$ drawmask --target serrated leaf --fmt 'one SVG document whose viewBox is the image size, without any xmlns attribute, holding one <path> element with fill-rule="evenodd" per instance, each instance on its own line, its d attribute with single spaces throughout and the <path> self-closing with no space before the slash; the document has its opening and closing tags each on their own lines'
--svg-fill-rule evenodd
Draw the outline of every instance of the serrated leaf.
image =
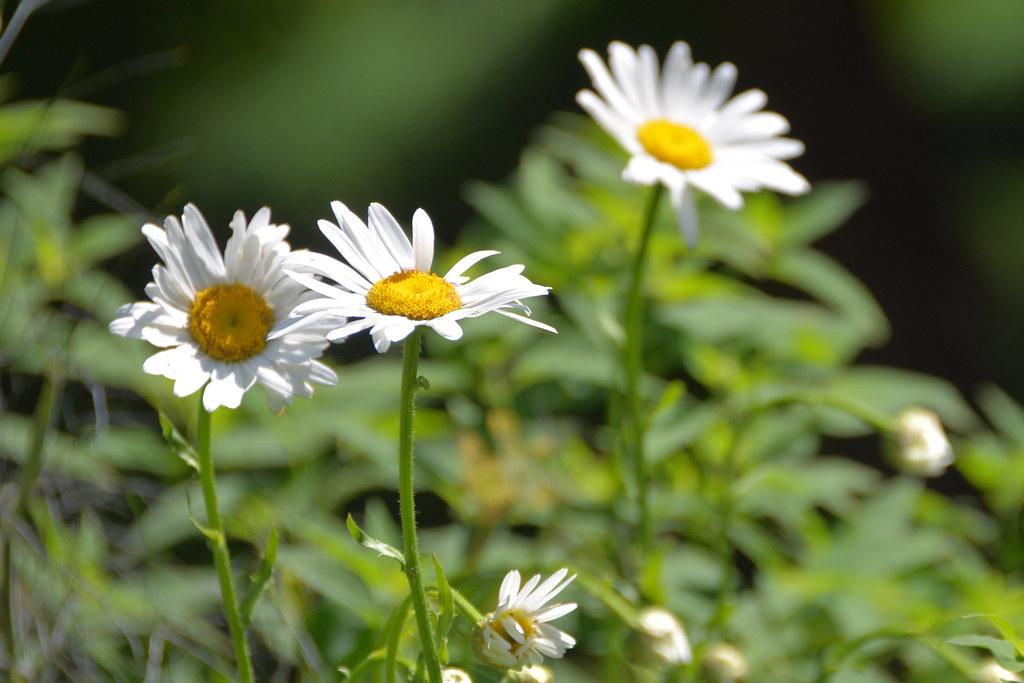
<svg viewBox="0 0 1024 683">
<path fill-rule="evenodd" d="M 346 522 L 348 529 L 354 540 L 365 547 L 377 552 L 382 556 L 389 557 L 396 560 L 404 567 L 404 556 L 398 549 L 388 544 L 367 535 L 357 524 L 351 514 L 349 514 Z"/>
<path fill-rule="evenodd" d="M 276 527 L 272 527 L 268 539 L 267 543 L 259 569 L 253 577 L 246 595 L 241 605 L 240 609 L 243 626 L 247 627 L 251 621 L 252 614 L 259 599 L 263 593 L 272 575 L 276 560 L 276 555 L 279 537 Z"/>
</svg>

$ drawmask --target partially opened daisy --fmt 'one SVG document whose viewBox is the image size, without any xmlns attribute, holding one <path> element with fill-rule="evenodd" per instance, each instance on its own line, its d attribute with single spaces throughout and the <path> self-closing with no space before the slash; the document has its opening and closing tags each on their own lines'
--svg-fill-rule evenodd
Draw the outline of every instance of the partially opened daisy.
<svg viewBox="0 0 1024 683">
<path fill-rule="evenodd" d="M 726 62 L 711 70 L 707 64 L 692 62 L 689 46 L 683 42 L 673 43 L 661 71 L 655 51 L 648 44 L 635 49 L 618 41 L 609 45 L 609 69 L 598 54 L 586 48 L 578 56 L 591 77 L 595 92 L 585 89 L 577 94 L 577 102 L 632 155 L 622 177 L 629 182 L 646 185 L 662 184 L 668 189 L 682 230 L 689 244 L 697 239 L 697 219 L 691 188 L 706 192 L 730 210 L 743 206 L 742 193 L 766 188 L 789 194 L 800 194 L 809 190 L 809 182 L 783 162 L 803 154 L 803 143 L 780 136 L 790 131 L 788 121 L 778 113 L 762 111 L 768 99 L 762 90 L 751 89 L 731 98 L 737 75 L 736 66 Z"/>
<path fill-rule="evenodd" d="M 497 609 L 478 625 L 474 643 L 477 653 L 484 662 L 499 668 L 509 668 L 540 664 L 545 657 L 559 658 L 576 643 L 574 638 L 549 623 L 575 610 L 577 605 L 572 603 L 547 604 L 575 579 L 575 575 L 567 577 L 569 571 L 564 568 L 556 572 L 541 584 L 541 575 L 534 575 L 526 584 L 521 586 L 521 575 L 517 570 L 509 571 L 501 584 Z"/>
<path fill-rule="evenodd" d="M 174 216 L 167 217 L 162 228 L 149 223 L 141 229 L 163 262 L 152 269 L 153 281 L 144 288 L 151 301 L 123 305 L 108 329 L 115 334 L 145 340 L 164 350 L 149 357 L 142 366 L 145 372 L 173 379 L 176 396 L 187 396 L 205 387 L 202 403 L 208 412 L 221 406 L 237 408 L 245 392 L 258 382 L 264 387 L 271 409 L 278 410 L 297 396 L 311 397 L 314 384 L 336 384 L 336 373 L 317 360 L 328 345 L 323 333 L 345 321 L 323 317 L 287 335 L 274 334 L 294 321 L 288 314 L 310 294 L 304 287 L 284 274 L 284 267 L 294 255 L 285 239 L 290 227 L 271 223 L 269 208 L 261 208 L 249 222 L 240 210 L 231 221 L 232 234 L 222 255 L 203 216 L 193 204 L 186 205 L 181 222 Z"/>
<path fill-rule="evenodd" d="M 326 335 L 329 340 L 338 341 L 365 330 L 370 331 L 376 350 L 382 353 L 393 343 L 403 340 L 418 326 L 430 327 L 447 340 L 458 340 L 463 334 L 460 321 L 493 312 L 551 332 L 554 328 L 528 318 L 530 310 L 520 302 L 525 298 L 547 295 L 550 288 L 535 284 L 522 275 L 524 265 L 505 266 L 472 280 L 463 273 L 480 260 L 499 253 L 495 251 L 478 251 L 461 258 L 443 277 L 432 272 L 434 249 L 434 232 L 430 217 L 420 208 L 412 219 L 413 237 L 411 242 L 390 212 L 378 203 L 370 205 L 368 225 L 339 201 L 331 204 L 338 223 L 320 220 L 319 227 L 347 263 L 316 253 L 295 254 L 294 262 L 302 267 L 288 273 L 299 282 L 323 296 L 297 306 L 296 315 L 347 317 L 351 319 L 347 324 L 337 326 Z M 318 280 L 314 274 L 334 280 L 334 285 Z"/>
</svg>

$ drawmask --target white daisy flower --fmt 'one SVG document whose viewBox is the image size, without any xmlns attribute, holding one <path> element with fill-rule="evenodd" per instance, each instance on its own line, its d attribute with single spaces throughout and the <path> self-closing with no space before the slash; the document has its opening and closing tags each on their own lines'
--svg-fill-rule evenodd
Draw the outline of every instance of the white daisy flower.
<svg viewBox="0 0 1024 683">
<path fill-rule="evenodd" d="M 285 240 L 290 227 L 270 223 L 270 210 L 264 206 L 249 222 L 241 211 L 236 212 L 231 223 L 232 232 L 223 257 L 207 224 L 195 205 L 187 204 L 180 222 L 176 216 L 167 217 L 162 228 L 148 223 L 141 230 L 164 263 L 153 266 L 153 281 L 144 288 L 151 301 L 123 305 L 108 329 L 116 335 L 141 339 L 164 349 L 146 359 L 143 371 L 173 379 L 175 396 L 188 396 L 205 386 L 202 403 L 208 412 L 220 407 L 237 408 L 245 392 L 258 382 L 265 388 L 270 408 L 278 411 L 296 395 L 308 397 L 313 393 L 312 383 L 334 385 L 338 378 L 330 368 L 316 360 L 328 345 L 323 333 L 344 321 L 325 318 L 288 335 L 273 334 L 294 322 L 288 314 L 310 294 L 298 283 L 284 275 L 284 266 L 296 255 Z"/>
<path fill-rule="evenodd" d="M 929 410 L 921 408 L 910 408 L 902 412 L 897 418 L 896 435 L 899 446 L 899 464 L 909 472 L 925 476 L 940 476 L 954 460 L 953 448 L 946 435 L 938 415 Z"/>
<path fill-rule="evenodd" d="M 778 113 L 762 111 L 768 99 L 763 90 L 749 90 L 731 98 L 738 71 L 732 63 L 723 63 L 711 71 L 707 64 L 693 62 L 688 44 L 680 42 L 673 43 L 661 72 L 655 50 L 646 44 L 636 50 L 618 41 L 609 45 L 609 70 L 598 54 L 586 48 L 578 56 L 591 77 L 595 91 L 579 91 L 576 101 L 632 155 L 622 175 L 626 181 L 644 185 L 660 183 L 668 188 L 683 234 L 691 245 L 697 241 L 697 218 L 690 186 L 707 193 L 729 209 L 739 209 L 743 203 L 742 192 L 766 188 L 795 195 L 809 191 L 809 182 L 782 161 L 802 155 L 805 146 L 797 140 L 779 137 L 789 131 L 788 121 Z"/>
<path fill-rule="evenodd" d="M 477 628 L 474 644 L 478 655 L 485 662 L 498 668 L 509 668 L 540 664 L 544 657 L 558 658 L 575 645 L 576 639 L 548 623 L 576 610 L 576 603 L 562 603 L 544 607 L 552 599 L 575 579 L 575 575 L 566 578 L 569 570 L 562 568 L 541 584 L 541 575 L 535 575 L 521 588 L 521 575 L 517 570 L 509 571 L 501 584 L 497 609 L 486 617 Z"/>
<path fill-rule="evenodd" d="M 376 349 L 383 354 L 392 343 L 401 341 L 418 326 L 430 327 L 447 340 L 458 340 L 462 335 L 461 320 L 493 312 L 554 333 L 554 328 L 526 317 L 531 311 L 520 302 L 525 298 L 547 295 L 550 288 L 535 284 L 522 275 L 523 265 L 506 266 L 471 280 L 462 273 L 483 259 L 495 255 L 497 251 L 477 251 L 462 258 L 442 277 L 431 271 L 434 253 L 434 230 L 428 215 L 421 208 L 413 215 L 413 238 L 411 242 L 393 216 L 380 204 L 370 204 L 368 225 L 339 201 L 331 204 L 338 222 L 318 221 L 321 231 L 340 253 L 348 264 L 315 252 L 296 256 L 295 261 L 305 272 L 288 271 L 293 278 L 323 296 L 301 304 L 295 314 L 311 315 L 310 320 L 322 315 L 341 316 L 354 320 L 327 333 L 328 340 L 337 341 L 369 329 Z M 334 280 L 336 286 L 317 280 L 312 273 Z"/>
<path fill-rule="evenodd" d="M 682 624 L 670 611 L 657 607 L 649 607 L 641 611 L 638 620 L 638 628 L 647 640 L 647 645 L 652 653 L 665 664 L 672 665 L 691 662 L 692 658 L 692 650 Z"/>
</svg>

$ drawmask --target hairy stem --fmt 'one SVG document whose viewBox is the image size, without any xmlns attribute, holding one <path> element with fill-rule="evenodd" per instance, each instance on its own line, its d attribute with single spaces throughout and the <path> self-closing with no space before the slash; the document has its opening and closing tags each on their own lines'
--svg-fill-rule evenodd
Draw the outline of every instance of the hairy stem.
<svg viewBox="0 0 1024 683">
<path fill-rule="evenodd" d="M 238 606 L 231 570 L 230 556 L 218 504 L 213 463 L 211 451 L 211 416 L 200 403 L 197 421 L 197 451 L 200 479 L 207 515 L 208 528 L 207 533 L 220 585 L 223 607 L 233 645 L 238 675 L 241 683 L 253 683 L 254 677 L 244 629 Z"/>
<path fill-rule="evenodd" d="M 405 342 L 403 352 L 403 370 L 401 384 L 399 452 L 399 477 L 400 513 L 403 539 L 404 567 L 408 582 L 420 638 L 422 655 L 431 683 L 441 683 L 442 677 L 440 664 L 429 617 L 425 591 L 423 586 L 416 529 L 413 476 L 413 425 L 416 389 L 418 381 L 417 371 L 421 340 L 421 330 L 417 327 Z"/>
</svg>

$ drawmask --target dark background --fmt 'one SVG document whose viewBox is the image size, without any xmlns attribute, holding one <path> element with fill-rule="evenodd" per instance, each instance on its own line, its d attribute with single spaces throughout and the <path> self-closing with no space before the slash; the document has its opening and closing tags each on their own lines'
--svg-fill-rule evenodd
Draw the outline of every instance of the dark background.
<svg viewBox="0 0 1024 683">
<path fill-rule="evenodd" d="M 313 245 L 312 227 L 334 198 L 359 208 L 374 200 L 387 204 L 405 223 L 417 205 L 428 209 L 446 242 L 470 216 L 461 192 L 468 179 L 499 180 L 509 174 L 537 126 L 556 110 L 577 111 L 573 94 L 588 83 L 575 54 L 583 46 L 602 49 L 611 39 L 653 44 L 662 55 L 674 39 L 687 40 L 700 61 L 737 63 L 740 89 L 759 87 L 769 92 L 770 108 L 785 114 L 809 151 L 793 165 L 811 180 L 858 177 L 869 184 L 871 201 L 851 222 L 821 245 L 872 289 L 893 323 L 893 340 L 862 358 L 940 375 L 953 380 L 970 398 L 982 382 L 995 381 L 1017 398 L 1024 398 L 1024 363 L 1018 353 L 1024 297 L 1024 133 L 1020 125 L 1024 108 L 1024 4 L 1015 0 L 879 0 L 871 2 L 589 2 L 563 0 L 387 2 L 142 2 L 138 0 L 55 0 L 33 16 L 3 67 L 18 75 L 18 97 L 51 97 L 55 92 L 121 109 L 128 123 L 119 138 L 89 141 L 83 148 L 89 168 L 125 194 L 107 198 L 159 214 L 177 212 L 185 201 L 197 201 L 214 226 L 225 225 L 234 209 L 271 205 L 278 219 L 293 224 L 295 245 Z"/>
</svg>

